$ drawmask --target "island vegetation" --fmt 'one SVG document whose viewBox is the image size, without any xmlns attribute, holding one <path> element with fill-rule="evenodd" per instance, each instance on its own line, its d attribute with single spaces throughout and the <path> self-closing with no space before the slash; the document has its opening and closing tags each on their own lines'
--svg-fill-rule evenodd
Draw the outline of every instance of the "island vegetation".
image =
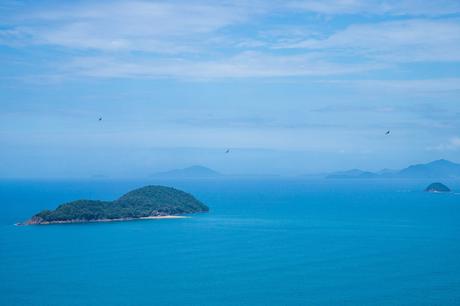
<svg viewBox="0 0 460 306">
<path fill-rule="evenodd" d="M 430 192 L 450 192 L 451 190 L 445 185 L 441 183 L 437 182 L 429 185 L 425 190 L 425 191 Z"/>
<path fill-rule="evenodd" d="M 129 192 L 118 199 L 114 201 L 82 200 L 78 200 L 60 205 L 54 210 L 45 210 L 35 215 L 23 224 L 42 224 L 63 223 L 129 220 L 147 218 L 176 216 L 193 213 L 206 212 L 210 209 L 190 194 L 174 188 L 162 186 L 147 186 Z"/>
</svg>

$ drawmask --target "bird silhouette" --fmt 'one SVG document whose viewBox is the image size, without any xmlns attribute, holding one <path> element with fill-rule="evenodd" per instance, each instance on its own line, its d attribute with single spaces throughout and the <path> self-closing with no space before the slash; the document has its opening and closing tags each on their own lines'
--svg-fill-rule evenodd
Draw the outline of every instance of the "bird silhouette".
<svg viewBox="0 0 460 306">
<path fill-rule="evenodd" d="M 102 121 L 102 117 L 99 117 L 98 121 Z"/>
<path fill-rule="evenodd" d="M 385 135 L 389 135 L 390 133 L 389 129 L 385 134 Z"/>
<path fill-rule="evenodd" d="M 227 155 L 230 151 L 230 149 L 227 149 L 225 152 Z"/>
</svg>

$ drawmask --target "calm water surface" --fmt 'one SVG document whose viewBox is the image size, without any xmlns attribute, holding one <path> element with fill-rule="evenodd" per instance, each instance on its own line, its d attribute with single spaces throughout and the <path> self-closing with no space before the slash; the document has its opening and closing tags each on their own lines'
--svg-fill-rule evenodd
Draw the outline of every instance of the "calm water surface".
<svg viewBox="0 0 460 306">
<path fill-rule="evenodd" d="M 0 305 L 271 305 L 460 305 L 460 181 L 445 182 L 456 192 L 449 194 L 429 194 L 421 191 L 430 181 L 385 180 L 368 180 L 221 179 L 192 181 L 0 181 Z M 179 188 L 192 193 L 212 208 L 209 214 L 196 215 L 189 219 L 152 220 L 95 224 L 80 224 L 18 227 L 14 224 L 45 208 L 53 208 L 62 202 L 82 198 L 111 200 L 136 187 L 160 183 Z"/>
</svg>

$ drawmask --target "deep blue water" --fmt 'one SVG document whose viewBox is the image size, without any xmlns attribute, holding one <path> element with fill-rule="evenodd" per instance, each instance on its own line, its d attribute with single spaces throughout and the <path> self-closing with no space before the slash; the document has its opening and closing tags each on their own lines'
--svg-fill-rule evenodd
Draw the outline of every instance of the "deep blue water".
<svg viewBox="0 0 460 306">
<path fill-rule="evenodd" d="M 421 191 L 430 182 L 401 180 L 359 180 L 228 179 L 193 181 L 166 181 L 161 183 L 188 191 L 210 206 L 212 212 L 187 219 L 155 220 L 93 224 L 82 224 L 18 227 L 14 224 L 45 208 L 53 208 L 62 202 L 82 198 L 111 200 L 136 187 L 161 182 L 119 181 L 0 181 L 0 305 L 260 305 L 460 305 L 460 190 L 460 181 L 445 182 L 456 192 L 449 194 L 429 194 Z"/>
</svg>

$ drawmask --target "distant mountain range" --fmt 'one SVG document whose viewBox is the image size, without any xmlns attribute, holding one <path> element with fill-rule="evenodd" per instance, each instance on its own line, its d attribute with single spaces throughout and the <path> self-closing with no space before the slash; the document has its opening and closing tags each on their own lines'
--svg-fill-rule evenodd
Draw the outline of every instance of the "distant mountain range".
<svg viewBox="0 0 460 306">
<path fill-rule="evenodd" d="M 332 179 L 368 179 L 397 178 L 442 179 L 460 178 L 460 164 L 455 163 L 444 159 L 428 162 L 430 163 L 412 165 L 406 168 L 400 170 L 384 169 L 376 172 L 366 171 L 358 169 L 354 169 L 323 174 L 314 175 L 314 177 Z M 233 177 L 236 175 L 225 175 L 207 167 L 199 165 L 195 165 L 181 169 L 177 169 L 153 174 L 152 177 L 165 178 L 208 178 L 229 177 Z M 246 175 L 245 177 L 250 177 L 252 176 Z"/>
<path fill-rule="evenodd" d="M 198 165 L 194 165 L 186 168 L 180 169 L 176 169 L 164 172 L 155 173 L 153 176 L 155 177 L 174 178 L 209 178 L 222 176 L 222 174 L 211 169 L 203 166 Z"/>
<path fill-rule="evenodd" d="M 455 163 L 444 159 L 434 161 L 424 164 L 420 164 L 412 165 L 401 170 L 396 170 L 384 169 L 378 172 L 371 172 L 358 169 L 354 169 L 346 171 L 334 172 L 327 175 L 326 178 L 333 179 L 358 179 L 381 178 L 442 178 L 446 179 L 453 178 L 460 178 L 460 164 Z"/>
</svg>

